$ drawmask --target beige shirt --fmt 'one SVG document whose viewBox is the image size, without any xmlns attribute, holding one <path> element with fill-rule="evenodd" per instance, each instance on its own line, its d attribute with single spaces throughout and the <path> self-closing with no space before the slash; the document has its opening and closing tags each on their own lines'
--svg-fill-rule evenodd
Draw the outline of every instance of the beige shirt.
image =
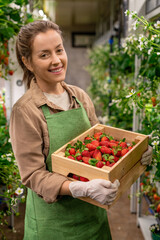
<svg viewBox="0 0 160 240">
<path fill-rule="evenodd" d="M 70 98 L 68 93 L 65 89 L 64 92 L 61 94 L 57 95 L 55 94 L 51 94 L 43 92 L 43 93 L 47 98 L 49 101 L 55 104 L 65 110 L 65 111 L 69 109 L 70 105 Z"/>
<path fill-rule="evenodd" d="M 10 122 L 10 133 L 11 141 L 13 149 L 18 165 L 22 181 L 23 184 L 30 188 L 35 192 L 47 202 L 50 203 L 56 201 L 62 184 L 68 179 L 60 174 L 49 172 L 46 168 L 45 161 L 49 152 L 49 137 L 48 133 L 47 124 L 41 108 L 42 105 L 47 104 L 53 114 L 64 110 L 51 102 L 46 98 L 41 90 L 36 83 L 32 80 L 30 89 L 21 97 L 13 107 Z M 81 89 L 75 86 L 68 85 L 63 82 L 62 85 L 69 95 L 70 99 L 70 105 L 69 109 L 78 108 L 79 104 L 75 100 L 75 96 L 82 103 L 87 113 L 90 122 L 92 126 L 99 122 L 96 116 L 94 107 L 92 102 L 88 95 Z"/>
</svg>

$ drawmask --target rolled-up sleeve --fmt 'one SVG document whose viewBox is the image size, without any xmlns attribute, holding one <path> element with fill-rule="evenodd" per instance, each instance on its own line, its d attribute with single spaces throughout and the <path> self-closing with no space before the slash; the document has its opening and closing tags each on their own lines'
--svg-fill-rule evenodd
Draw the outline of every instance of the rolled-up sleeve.
<svg viewBox="0 0 160 240">
<path fill-rule="evenodd" d="M 57 201 L 57 197 L 59 193 L 61 186 L 67 179 L 67 178 L 59 174 L 50 172 L 46 170 L 45 159 L 43 152 L 44 143 L 43 139 L 44 139 L 43 133 L 41 129 L 41 125 L 36 118 L 31 120 L 31 114 L 33 113 L 28 112 L 23 108 L 15 107 L 12 112 L 10 120 L 10 134 L 12 146 L 14 153 L 19 169 L 21 177 L 22 183 L 26 186 L 30 188 L 46 201 L 46 202 L 51 203 Z"/>
</svg>

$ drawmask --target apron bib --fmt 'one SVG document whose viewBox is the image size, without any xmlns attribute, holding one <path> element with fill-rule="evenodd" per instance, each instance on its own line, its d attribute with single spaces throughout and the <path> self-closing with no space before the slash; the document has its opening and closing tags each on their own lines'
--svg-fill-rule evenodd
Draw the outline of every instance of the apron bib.
<svg viewBox="0 0 160 240">
<path fill-rule="evenodd" d="M 25 226 L 24 240 L 111 240 L 111 236 L 107 216 L 106 210 L 69 196 L 62 196 L 57 202 L 50 204 L 47 203 L 34 192 L 30 189 L 28 189 L 27 201 L 26 203 Z M 87 114 L 81 103 L 76 99 L 80 106 L 80 108 L 64 111 L 54 114 L 50 114 L 49 109 L 46 105 L 42 106 L 42 109 L 47 122 L 50 146 L 46 164 L 48 171 L 52 172 L 51 161 L 51 154 L 59 148 L 77 136 L 91 127 Z"/>
</svg>

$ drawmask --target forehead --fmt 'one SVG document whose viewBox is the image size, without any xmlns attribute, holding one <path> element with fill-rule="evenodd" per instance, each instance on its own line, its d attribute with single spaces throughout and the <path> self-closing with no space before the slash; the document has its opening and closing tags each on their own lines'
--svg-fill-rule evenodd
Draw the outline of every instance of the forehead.
<svg viewBox="0 0 160 240">
<path fill-rule="evenodd" d="M 61 35 L 55 30 L 51 30 L 53 29 L 49 30 L 45 32 L 41 32 L 36 35 L 32 43 L 32 50 L 35 51 L 39 51 L 45 49 L 52 48 L 50 47 L 54 48 L 58 46 L 58 45 L 63 43 L 62 40 Z"/>
</svg>

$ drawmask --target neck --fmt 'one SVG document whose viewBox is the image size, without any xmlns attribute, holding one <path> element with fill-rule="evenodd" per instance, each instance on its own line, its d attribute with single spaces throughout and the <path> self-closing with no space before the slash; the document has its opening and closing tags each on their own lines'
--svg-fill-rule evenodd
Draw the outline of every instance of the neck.
<svg viewBox="0 0 160 240">
<path fill-rule="evenodd" d="M 47 84 L 47 86 L 40 86 L 42 85 L 37 82 L 38 85 L 42 91 L 46 93 L 59 95 L 63 93 L 64 92 L 64 88 L 62 87 L 61 83 L 51 84 Z"/>
</svg>

